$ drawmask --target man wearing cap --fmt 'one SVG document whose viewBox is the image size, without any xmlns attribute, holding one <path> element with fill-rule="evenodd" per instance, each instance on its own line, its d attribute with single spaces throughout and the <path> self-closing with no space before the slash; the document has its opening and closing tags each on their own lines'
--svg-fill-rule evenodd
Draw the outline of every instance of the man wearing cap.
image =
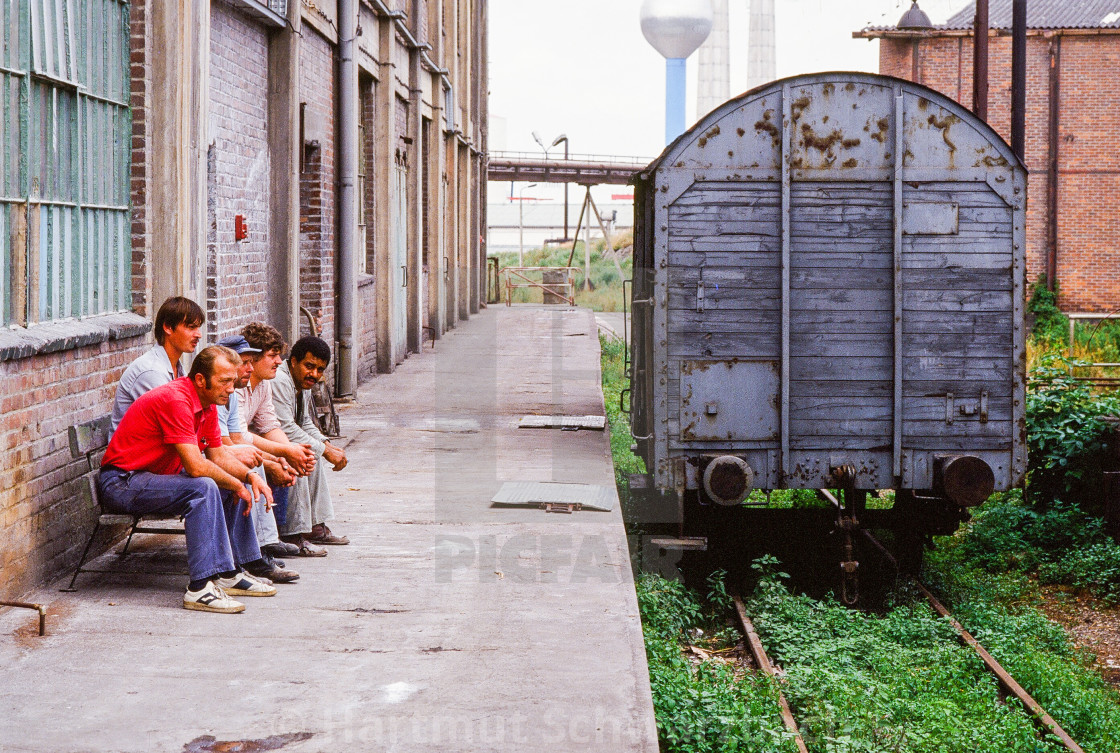
<svg viewBox="0 0 1120 753">
<path fill-rule="evenodd" d="M 269 475 L 285 484 L 291 484 L 295 478 L 283 457 L 274 457 L 256 446 L 251 436 L 243 433 L 243 420 L 240 410 L 239 392 L 249 383 L 255 359 L 261 351 L 253 346 L 240 334 L 221 339 L 218 344 L 237 353 L 240 359 L 235 390 L 229 397 L 228 405 L 218 405 L 218 420 L 224 446 L 229 452 L 266 482 Z M 270 504 L 253 506 L 251 513 L 262 558 L 245 568 L 252 575 L 279 583 L 292 583 L 299 579 L 299 573 L 286 567 L 284 561 L 275 559 L 268 551 L 268 547 L 280 543 L 276 520 Z"/>
<path fill-rule="evenodd" d="M 190 581 L 182 602 L 186 609 L 224 613 L 242 612 L 245 606 L 230 596 L 273 596 L 276 588 L 244 572 L 241 568 L 254 565 L 261 555 L 249 513 L 259 495 L 268 504 L 272 495 L 266 483 L 230 454 L 222 445 L 215 406 L 225 403 L 234 389 L 240 357 L 226 348 L 211 345 L 198 354 L 187 377 L 178 378 L 142 394 L 127 410 L 104 455 L 98 481 L 103 504 L 108 511 L 132 514 L 162 513 L 184 517 Z"/>
</svg>

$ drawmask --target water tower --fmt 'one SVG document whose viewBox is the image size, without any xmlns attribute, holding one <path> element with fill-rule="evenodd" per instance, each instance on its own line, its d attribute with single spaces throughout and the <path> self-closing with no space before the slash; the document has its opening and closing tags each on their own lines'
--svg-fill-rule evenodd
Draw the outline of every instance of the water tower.
<svg viewBox="0 0 1120 753">
<path fill-rule="evenodd" d="M 666 58 L 666 144 L 670 143 L 685 130 L 686 58 L 702 44 L 710 32 L 713 24 L 713 15 L 711 0 L 645 0 L 640 10 L 640 23 L 643 34 L 649 43 Z"/>
</svg>

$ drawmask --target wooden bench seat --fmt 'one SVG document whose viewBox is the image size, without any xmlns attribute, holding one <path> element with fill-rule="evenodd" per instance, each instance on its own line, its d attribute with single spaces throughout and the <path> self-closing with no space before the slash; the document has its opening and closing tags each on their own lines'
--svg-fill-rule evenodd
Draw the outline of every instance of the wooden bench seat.
<svg viewBox="0 0 1120 753">
<path fill-rule="evenodd" d="M 102 528 L 116 526 L 130 526 L 128 536 L 120 556 L 126 556 L 133 537 L 136 533 L 169 534 L 184 535 L 182 526 L 164 525 L 160 526 L 142 525 L 144 521 L 169 521 L 180 520 L 179 515 L 133 514 L 107 511 L 102 504 L 97 483 L 100 465 L 112 432 L 110 416 L 105 415 L 91 421 L 69 427 L 69 442 L 72 457 L 85 463 L 80 491 L 80 498 L 84 504 L 96 507 L 100 513 L 69 584 L 63 591 L 73 592 L 78 574 L 85 572 L 118 572 L 84 567 L 85 563 L 97 534 Z"/>
</svg>

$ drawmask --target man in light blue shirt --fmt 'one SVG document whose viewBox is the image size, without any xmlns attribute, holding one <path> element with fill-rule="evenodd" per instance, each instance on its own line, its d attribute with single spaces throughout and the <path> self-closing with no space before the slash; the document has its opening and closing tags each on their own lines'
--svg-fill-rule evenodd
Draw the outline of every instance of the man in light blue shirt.
<svg viewBox="0 0 1120 753">
<path fill-rule="evenodd" d="M 155 320 L 154 333 L 157 344 L 150 350 L 133 361 L 122 375 L 117 390 L 111 416 L 112 428 L 114 432 L 127 410 L 136 399 L 150 390 L 168 383 L 185 374 L 180 363 L 183 354 L 194 352 L 201 338 L 200 329 L 205 321 L 205 316 L 198 304 L 187 298 L 178 296 L 169 298 L 161 305 Z"/>
</svg>

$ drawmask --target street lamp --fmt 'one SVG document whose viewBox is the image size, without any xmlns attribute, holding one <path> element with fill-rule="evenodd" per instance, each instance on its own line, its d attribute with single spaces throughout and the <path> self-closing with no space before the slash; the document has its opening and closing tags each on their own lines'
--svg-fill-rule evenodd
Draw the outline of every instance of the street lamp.
<svg viewBox="0 0 1120 753">
<path fill-rule="evenodd" d="M 554 147 L 558 146 L 560 143 L 564 143 L 564 158 L 566 162 L 569 158 L 569 141 L 566 134 L 561 134 L 553 140 L 550 146 L 546 147 L 537 132 L 533 131 L 531 134 L 533 138 L 543 151 L 547 163 L 549 150 Z M 569 222 L 568 193 L 569 186 L 567 182 L 564 183 L 564 230 L 562 242 L 569 240 L 568 233 Z"/>
<path fill-rule="evenodd" d="M 523 221 L 524 191 L 529 188 L 535 187 L 537 183 L 533 183 L 524 186 L 520 189 L 519 194 L 519 267 L 523 266 L 523 251 L 524 247 L 523 228 Z"/>
</svg>

